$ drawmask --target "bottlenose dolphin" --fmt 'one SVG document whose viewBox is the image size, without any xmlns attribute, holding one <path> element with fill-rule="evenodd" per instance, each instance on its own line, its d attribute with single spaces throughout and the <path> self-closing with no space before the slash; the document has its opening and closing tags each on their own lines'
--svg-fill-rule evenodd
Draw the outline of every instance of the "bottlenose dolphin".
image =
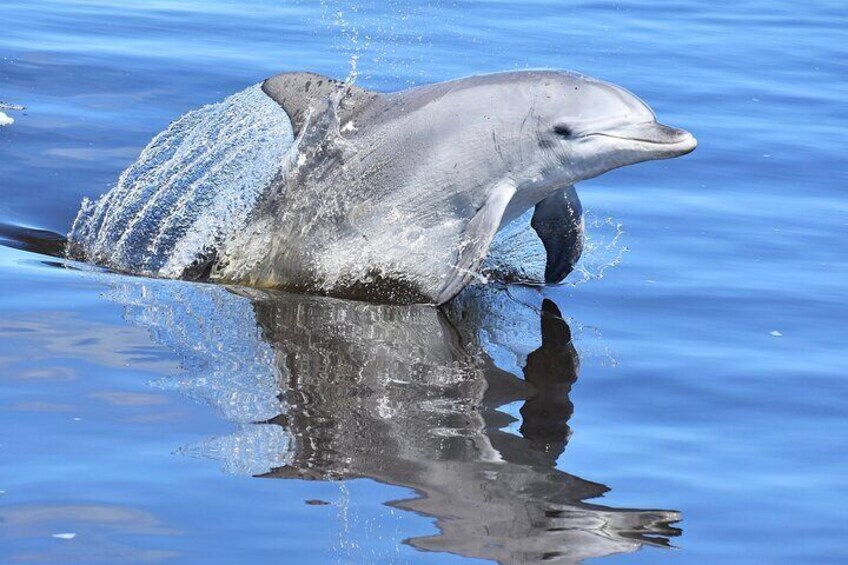
<svg viewBox="0 0 848 565">
<path fill-rule="evenodd" d="M 411 289 L 438 304 L 446 303 L 473 279 L 497 230 L 535 206 L 533 223 L 548 252 L 547 280 L 558 280 L 570 267 L 579 224 L 575 225 L 571 185 L 628 164 L 683 155 L 695 149 L 696 139 L 688 132 L 659 124 L 649 106 L 623 88 L 570 72 L 524 71 L 472 77 L 383 95 L 307 73 L 281 74 L 265 81 L 262 90 L 281 105 L 290 117 L 299 143 L 295 165 L 268 194 L 245 237 L 237 238 L 229 259 L 213 272 L 213 277 L 262 285 L 309 288 L 329 282 L 336 292 L 383 280 L 408 282 Z M 268 251 L 242 262 L 242 250 L 258 248 Z M 323 109 L 316 101 L 327 100 Z"/>
<path fill-rule="evenodd" d="M 474 279 L 498 230 L 535 207 L 531 224 L 547 250 L 546 282 L 557 282 L 569 273 L 579 256 L 582 244 L 582 215 L 574 184 L 628 164 L 683 155 L 694 150 L 697 141 L 690 133 L 660 124 L 647 104 L 621 87 L 571 72 L 521 71 L 472 77 L 384 94 L 310 73 L 282 73 L 263 82 L 260 91 L 281 107 L 291 126 L 292 144 L 272 181 L 262 189 L 245 220 L 230 222 L 178 276 L 377 300 L 446 303 Z M 77 220 L 70 245 L 77 254 L 129 270 L 173 277 L 176 270 L 137 269 L 131 258 L 110 262 L 111 239 L 101 237 L 104 230 L 127 230 L 126 225 L 111 225 L 95 212 L 93 221 Z M 168 224 L 168 209 L 145 202 L 131 224 L 133 238 L 120 239 L 143 251 L 168 249 L 156 223 Z M 119 219 L 124 196 L 107 200 L 105 210 Z M 96 254 L 87 249 L 88 233 L 102 240 Z M 164 198 L 169 205 L 187 198 Z"/>
</svg>

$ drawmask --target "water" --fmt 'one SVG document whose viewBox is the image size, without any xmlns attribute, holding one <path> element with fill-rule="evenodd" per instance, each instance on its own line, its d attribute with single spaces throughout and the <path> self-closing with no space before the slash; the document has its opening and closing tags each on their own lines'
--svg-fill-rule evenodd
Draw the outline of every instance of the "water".
<svg viewBox="0 0 848 565">
<path fill-rule="evenodd" d="M 683 0 L 669 3 L 439 2 L 150 2 L 127 7 L 105 2 L 0 2 L 0 100 L 28 110 L 2 109 L 15 122 L 0 129 L 0 240 L 0 418 L 0 561 L 237 563 L 304 562 L 465 562 L 474 558 L 639 563 L 840 563 L 845 561 L 846 439 L 845 323 L 846 151 L 846 8 L 839 2 L 718 4 Z M 388 307 L 115 275 L 33 252 L 45 248 L 45 231 L 67 232 L 83 198 L 103 194 L 157 132 L 188 110 L 219 101 L 282 69 L 310 70 L 345 79 L 353 61 L 360 85 L 386 90 L 484 72 L 529 67 L 571 68 L 623 85 L 647 100 L 663 121 L 695 132 L 700 148 L 683 159 L 625 168 L 579 186 L 582 200 L 600 229 L 595 266 L 615 265 L 585 284 L 544 289 L 515 288 L 468 296 L 444 314 L 425 307 Z"/>
</svg>

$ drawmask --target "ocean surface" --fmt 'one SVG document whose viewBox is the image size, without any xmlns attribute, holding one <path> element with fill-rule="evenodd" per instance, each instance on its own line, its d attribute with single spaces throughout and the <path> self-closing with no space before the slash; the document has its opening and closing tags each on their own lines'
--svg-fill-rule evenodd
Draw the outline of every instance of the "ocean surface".
<svg viewBox="0 0 848 565">
<path fill-rule="evenodd" d="M 0 101 L 4 125 L 0 132 L 0 563 L 530 563 L 848 563 L 848 357 L 846 353 L 848 204 L 848 4 L 835 0 L 798 2 L 616 1 L 199 1 L 0 0 Z M 54 256 L 83 199 L 107 191 L 152 137 L 181 115 L 285 70 L 310 70 L 383 91 L 481 73 L 524 68 L 572 69 L 622 85 L 649 102 L 663 122 L 692 131 L 701 145 L 685 158 L 627 167 L 577 186 L 591 221 L 590 281 L 547 288 L 485 288 L 465 293 L 444 312 L 425 306 L 390 306 L 119 275 Z"/>
</svg>

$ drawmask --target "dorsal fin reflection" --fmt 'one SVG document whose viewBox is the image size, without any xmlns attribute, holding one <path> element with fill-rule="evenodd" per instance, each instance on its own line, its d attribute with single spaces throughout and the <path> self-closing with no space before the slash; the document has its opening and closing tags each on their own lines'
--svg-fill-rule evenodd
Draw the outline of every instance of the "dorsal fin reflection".
<svg viewBox="0 0 848 565">
<path fill-rule="evenodd" d="M 186 453 L 219 459 L 226 470 L 267 477 L 330 480 L 364 477 L 415 490 L 416 496 L 388 504 L 435 518 L 438 534 L 405 540 L 414 547 L 507 563 L 543 560 L 576 564 L 584 559 L 636 550 L 645 545 L 662 546 L 681 532 L 671 525 L 680 519 L 679 512 L 663 510 L 617 509 L 585 502 L 606 492 L 608 487 L 566 473 L 556 466 L 570 436 L 568 421 L 574 409 L 568 395 L 578 376 L 579 360 L 568 325 L 555 303 L 528 289 L 521 301 L 494 287 L 470 287 L 445 310 L 420 305 L 394 306 L 177 282 L 121 278 L 109 296 L 125 307 L 127 321 L 145 326 L 155 341 L 172 349 L 180 359 L 184 373 L 158 382 L 216 406 L 222 416 L 242 426 L 231 438 L 216 438 L 184 449 Z"/>
</svg>

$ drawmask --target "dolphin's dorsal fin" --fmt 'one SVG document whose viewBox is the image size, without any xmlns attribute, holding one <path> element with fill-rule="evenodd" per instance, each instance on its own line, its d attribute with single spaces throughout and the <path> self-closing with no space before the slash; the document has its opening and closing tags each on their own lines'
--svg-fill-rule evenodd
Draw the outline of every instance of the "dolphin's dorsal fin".
<svg viewBox="0 0 848 565">
<path fill-rule="evenodd" d="M 380 96 L 378 93 L 314 73 L 302 72 L 290 72 L 276 75 L 262 82 L 262 90 L 285 110 L 291 121 L 295 138 L 299 135 L 310 111 L 323 107 L 323 102 L 341 93 L 338 109 L 340 123 L 344 121 L 366 105 Z"/>
</svg>

